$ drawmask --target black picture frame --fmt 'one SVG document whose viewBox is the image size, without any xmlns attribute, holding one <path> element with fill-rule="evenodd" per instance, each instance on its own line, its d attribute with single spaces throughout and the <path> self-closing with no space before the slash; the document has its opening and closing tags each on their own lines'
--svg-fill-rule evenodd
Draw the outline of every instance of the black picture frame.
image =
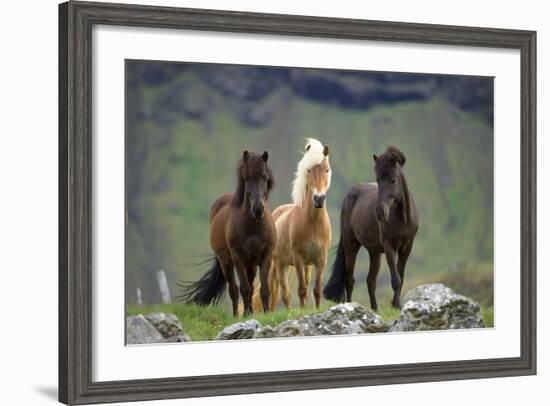
<svg viewBox="0 0 550 406">
<path fill-rule="evenodd" d="M 435 381 L 526 375 L 536 374 L 536 32 L 532 31 L 420 24 L 192 9 L 99 3 L 71 2 L 59 4 L 59 401 L 68 404 L 79 404 L 208 396 Z M 92 173 L 92 41 L 92 27 L 96 24 L 300 36 L 517 49 L 521 56 L 521 296 L 521 346 L 519 358 L 509 358 L 307 370 L 139 380 L 96 382 L 92 380 Z"/>
</svg>

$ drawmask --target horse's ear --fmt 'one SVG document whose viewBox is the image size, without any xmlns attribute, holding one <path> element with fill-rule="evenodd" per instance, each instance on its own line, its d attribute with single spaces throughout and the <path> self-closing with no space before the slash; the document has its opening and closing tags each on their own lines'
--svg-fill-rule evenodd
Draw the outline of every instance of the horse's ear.
<svg viewBox="0 0 550 406">
<path fill-rule="evenodd" d="M 266 162 L 268 161 L 268 153 L 269 152 L 265 151 L 264 152 L 262 155 L 262 159 Z"/>
<path fill-rule="evenodd" d="M 329 149 L 328 145 L 324 145 L 323 154 L 324 156 L 328 156 L 329 152 Z"/>
<path fill-rule="evenodd" d="M 373 158 L 375 162 L 378 160 L 378 156 L 375 154 L 373 154 Z"/>
<path fill-rule="evenodd" d="M 245 163 L 248 159 L 250 155 L 249 151 L 245 150 L 243 152 L 243 161 L 245 161 Z"/>
</svg>

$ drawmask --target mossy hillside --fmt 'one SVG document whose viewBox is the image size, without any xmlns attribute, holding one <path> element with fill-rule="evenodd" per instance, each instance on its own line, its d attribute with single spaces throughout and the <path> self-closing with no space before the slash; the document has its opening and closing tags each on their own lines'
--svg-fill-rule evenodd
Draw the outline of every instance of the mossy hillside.
<svg viewBox="0 0 550 406">
<path fill-rule="evenodd" d="M 355 109 L 298 96 L 283 84 L 254 102 L 236 98 L 206 84 L 197 73 L 188 71 L 175 74 L 160 85 L 138 82 L 128 88 L 127 146 L 127 194 L 128 216 L 126 261 L 127 303 L 135 302 L 135 289 L 140 286 L 146 302 L 159 301 L 154 273 L 158 269 L 165 269 L 174 297 L 177 293 L 175 282 L 179 280 L 194 281 L 205 271 L 205 266 L 196 265 L 211 255 L 208 239 L 208 211 L 213 200 L 222 193 L 233 191 L 235 184 L 235 163 L 244 149 L 268 150 L 277 185 L 270 199 L 271 209 L 289 201 L 291 180 L 306 136 L 314 136 L 329 145 L 333 179 L 327 203 L 333 229 L 333 247 L 338 243 L 340 203 L 353 183 L 374 181 L 372 154 L 381 152 L 388 144 L 396 145 L 407 154 L 405 173 L 419 210 L 420 228 L 406 272 L 406 287 L 421 280 L 436 282 L 446 275 L 451 275 L 457 264 L 485 264 L 492 269 L 493 224 L 492 205 L 492 128 L 482 115 L 460 109 L 446 98 L 437 95 L 426 99 L 376 105 L 368 109 Z M 368 258 L 363 251 L 357 263 L 355 293 L 360 302 L 368 304 L 365 283 Z M 379 294 L 384 301 L 392 291 L 387 283 L 387 268 L 384 262 L 380 273 Z M 253 122 L 243 116 L 261 117 Z"/>
</svg>

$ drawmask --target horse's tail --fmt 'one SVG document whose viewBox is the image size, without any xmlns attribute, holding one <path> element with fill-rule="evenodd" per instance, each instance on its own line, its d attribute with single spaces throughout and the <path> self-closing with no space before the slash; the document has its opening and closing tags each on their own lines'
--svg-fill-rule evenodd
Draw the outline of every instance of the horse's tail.
<svg viewBox="0 0 550 406">
<path fill-rule="evenodd" d="M 337 250 L 336 258 L 332 266 L 330 277 L 323 290 L 323 294 L 324 298 L 335 302 L 345 302 L 345 252 L 342 239 L 341 237 Z"/>
<path fill-rule="evenodd" d="M 206 306 L 212 303 L 217 304 L 222 298 L 225 292 L 226 281 L 219 261 L 217 258 L 213 258 L 213 264 L 209 270 L 196 282 L 192 283 L 179 283 L 178 285 L 183 288 L 183 293 L 176 298 L 180 301 Z"/>
<path fill-rule="evenodd" d="M 345 198 L 342 205 L 340 223 L 340 239 L 335 260 L 331 269 L 331 275 L 323 290 L 323 294 L 324 298 L 335 302 L 344 302 L 346 297 L 345 288 L 345 276 L 346 272 L 345 253 L 343 238 L 344 231 L 349 224 L 347 224 L 352 211 L 357 199 L 357 195 L 352 190 Z"/>
</svg>

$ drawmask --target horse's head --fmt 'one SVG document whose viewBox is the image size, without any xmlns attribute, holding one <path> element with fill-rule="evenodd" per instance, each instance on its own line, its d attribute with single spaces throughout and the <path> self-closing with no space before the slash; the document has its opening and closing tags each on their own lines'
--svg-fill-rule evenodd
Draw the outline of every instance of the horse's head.
<svg viewBox="0 0 550 406">
<path fill-rule="evenodd" d="M 307 170 L 307 184 L 312 192 L 313 206 L 316 208 L 323 208 L 325 204 L 327 191 L 330 186 L 331 176 L 331 170 L 329 162 L 329 149 L 327 145 L 324 145 L 323 150 L 324 159 L 320 163 Z"/>
<path fill-rule="evenodd" d="M 406 157 L 401 151 L 390 145 L 383 154 L 379 156 L 373 155 L 375 163 L 375 170 L 376 180 L 378 184 L 378 199 L 375 211 L 376 217 L 380 222 L 384 222 L 388 220 L 391 208 L 396 204 L 402 201 L 404 197 L 402 181 L 402 173 L 401 169 L 405 163 Z"/>
<path fill-rule="evenodd" d="M 239 179 L 242 197 L 241 198 L 245 203 L 250 211 L 251 216 L 256 219 L 263 218 L 265 210 L 265 204 L 268 198 L 269 193 L 274 185 L 274 181 L 272 172 L 267 163 L 268 159 L 268 155 L 267 150 L 261 155 L 244 150 L 242 159 L 239 165 Z"/>
</svg>

